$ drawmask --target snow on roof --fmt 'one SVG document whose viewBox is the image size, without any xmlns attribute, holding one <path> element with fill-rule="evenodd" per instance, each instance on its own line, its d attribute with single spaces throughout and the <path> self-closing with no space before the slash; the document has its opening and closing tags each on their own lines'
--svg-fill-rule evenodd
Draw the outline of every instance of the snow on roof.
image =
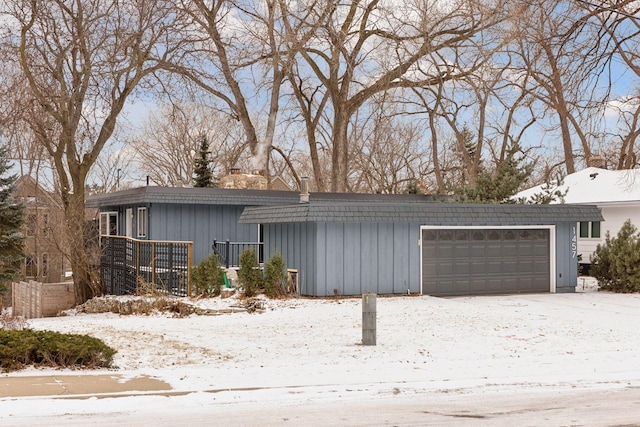
<svg viewBox="0 0 640 427">
<path fill-rule="evenodd" d="M 562 192 L 567 192 L 563 200 L 557 200 L 552 203 L 594 203 L 608 203 L 640 201 L 640 169 L 624 170 L 610 170 L 591 167 L 566 176 L 558 189 Z M 535 194 L 542 193 L 544 184 L 520 192 L 514 197 L 521 198 L 529 198 Z"/>
</svg>

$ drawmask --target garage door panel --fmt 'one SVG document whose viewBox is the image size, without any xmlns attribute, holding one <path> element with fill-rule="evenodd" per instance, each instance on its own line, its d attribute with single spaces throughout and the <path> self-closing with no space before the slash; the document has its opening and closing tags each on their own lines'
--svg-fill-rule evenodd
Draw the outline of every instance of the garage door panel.
<svg viewBox="0 0 640 427">
<path fill-rule="evenodd" d="M 453 250 L 453 257 L 457 259 L 462 259 L 460 258 L 468 259 L 470 256 L 470 250 L 469 246 L 465 245 L 460 245 L 462 246 L 454 247 Z"/>
<path fill-rule="evenodd" d="M 441 259 L 445 258 L 448 259 L 453 258 L 454 253 L 453 248 L 453 247 L 448 245 L 444 245 L 442 246 L 437 248 L 437 257 Z"/>
<path fill-rule="evenodd" d="M 537 244 L 533 249 L 533 256 L 548 257 L 548 252 L 549 250 L 548 245 L 543 245 Z"/>
<path fill-rule="evenodd" d="M 470 251 L 469 256 L 471 260 L 478 258 L 482 258 L 486 256 L 486 248 L 484 245 L 480 246 L 481 245 L 473 245 L 470 247 Z"/>
<path fill-rule="evenodd" d="M 521 258 L 518 262 L 518 269 L 519 273 L 523 275 L 530 274 L 535 272 L 535 269 L 533 260 L 527 259 L 523 260 Z"/>
<path fill-rule="evenodd" d="M 486 277 L 481 277 L 483 278 L 472 278 L 470 281 L 470 294 L 483 294 L 487 292 L 487 281 Z"/>
<path fill-rule="evenodd" d="M 530 257 L 535 255 L 535 250 L 532 246 L 528 245 L 526 245 L 520 244 L 517 249 L 517 253 L 519 257 Z"/>
<path fill-rule="evenodd" d="M 486 272 L 486 266 L 484 262 L 470 261 L 469 265 L 470 267 L 470 274 L 475 275 L 485 274 Z"/>
<path fill-rule="evenodd" d="M 486 273 L 489 274 L 500 274 L 502 265 L 501 261 L 487 261 L 486 264 Z"/>
<path fill-rule="evenodd" d="M 518 273 L 519 273 L 517 259 L 513 259 L 511 260 L 507 260 L 503 262 L 501 266 L 502 268 L 501 272 L 504 274 L 510 275 L 514 275 Z"/>
<path fill-rule="evenodd" d="M 423 257 L 428 259 L 437 257 L 437 249 L 435 245 L 436 244 L 430 245 L 424 245 L 424 243 L 422 249 Z"/>
<path fill-rule="evenodd" d="M 485 248 L 486 257 L 491 258 L 501 258 L 504 254 L 501 245 L 491 244 Z"/>
<path fill-rule="evenodd" d="M 469 294 L 471 291 L 471 283 L 468 281 L 455 281 L 454 284 L 454 293 L 455 295 L 460 294 Z"/>
<path fill-rule="evenodd" d="M 423 293 L 437 296 L 534 292 L 550 292 L 550 229 L 476 229 L 462 230 L 450 229 L 428 230 L 433 240 L 425 241 L 425 233 L 427 229 L 423 229 L 422 261 L 423 265 Z"/>
<path fill-rule="evenodd" d="M 439 276 L 452 276 L 454 273 L 454 264 L 450 261 L 444 261 L 442 262 L 436 266 L 436 270 Z"/>
</svg>

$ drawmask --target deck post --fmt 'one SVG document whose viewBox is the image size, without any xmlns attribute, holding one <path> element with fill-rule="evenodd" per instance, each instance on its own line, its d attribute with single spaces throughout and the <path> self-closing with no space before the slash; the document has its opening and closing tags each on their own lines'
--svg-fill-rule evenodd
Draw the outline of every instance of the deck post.
<svg viewBox="0 0 640 427">
<path fill-rule="evenodd" d="M 227 239 L 225 243 L 226 247 L 225 252 L 226 264 L 225 266 L 228 270 L 230 263 L 230 261 L 229 261 L 231 257 L 230 250 L 230 241 Z"/>
</svg>

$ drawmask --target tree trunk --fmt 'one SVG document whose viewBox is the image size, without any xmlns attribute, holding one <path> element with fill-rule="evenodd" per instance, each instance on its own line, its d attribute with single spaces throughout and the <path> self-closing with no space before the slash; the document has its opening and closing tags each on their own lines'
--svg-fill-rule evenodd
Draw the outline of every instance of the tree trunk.
<svg viewBox="0 0 640 427">
<path fill-rule="evenodd" d="M 559 105 L 557 110 L 558 112 L 561 130 L 563 147 L 567 174 L 571 174 L 575 173 L 575 164 L 573 156 L 573 152 L 571 136 L 566 112 L 563 105 Z"/>
<path fill-rule="evenodd" d="M 331 192 L 346 192 L 348 184 L 348 142 L 347 138 L 348 124 L 350 115 L 345 108 L 337 108 L 335 112 L 333 129 L 332 172 Z"/>
<path fill-rule="evenodd" d="M 101 286 L 92 273 L 87 250 L 85 230 L 84 207 L 84 192 L 81 190 L 74 193 L 63 195 L 63 200 L 65 200 L 65 216 L 67 224 L 67 234 L 69 249 L 69 258 L 73 275 L 75 294 L 75 301 L 76 305 L 82 304 L 89 299 L 102 294 Z"/>
</svg>

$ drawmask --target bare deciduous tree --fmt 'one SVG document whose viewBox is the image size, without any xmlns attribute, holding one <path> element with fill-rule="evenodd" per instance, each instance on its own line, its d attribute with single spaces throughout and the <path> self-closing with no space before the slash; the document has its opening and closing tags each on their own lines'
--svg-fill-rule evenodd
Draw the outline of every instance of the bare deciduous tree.
<svg viewBox="0 0 640 427">
<path fill-rule="evenodd" d="M 210 159 L 210 167 L 215 177 L 226 173 L 232 167 L 248 165 L 246 147 L 241 129 L 237 122 L 217 110 L 192 103 L 183 105 L 169 105 L 163 108 L 157 113 L 151 114 L 139 134 L 135 136 L 131 145 L 135 152 L 141 171 L 147 174 L 151 182 L 164 186 L 193 186 L 194 167 L 200 144 L 200 137 L 204 134 L 209 142 Z"/>
<path fill-rule="evenodd" d="M 297 69 L 306 74 L 299 80 L 314 79 L 319 83 L 306 85 L 311 91 L 321 86 L 330 101 L 332 158 L 331 191 L 346 191 L 348 186 L 350 146 L 348 138 L 350 121 L 359 108 L 375 94 L 399 88 L 434 85 L 444 80 L 451 80 L 472 70 L 487 59 L 489 51 L 488 45 L 494 42 L 489 34 L 479 37 L 480 33 L 503 21 L 506 11 L 500 1 L 489 4 L 472 1 L 458 1 L 455 5 L 417 0 L 403 3 L 403 8 L 393 1 L 369 0 L 344 3 L 329 2 L 332 6 L 331 13 L 323 20 L 317 17 L 308 24 L 316 26 L 323 21 L 316 34 L 299 52 L 306 65 Z"/>
<path fill-rule="evenodd" d="M 410 186 L 418 184 L 426 173 L 428 154 L 422 145 L 424 132 L 419 121 L 414 121 L 400 110 L 399 104 L 382 96 L 377 96 L 356 114 L 350 138 L 352 164 L 350 170 L 349 190 L 355 192 L 394 194 L 407 192 Z"/>
<path fill-rule="evenodd" d="M 180 30 L 181 24 L 175 21 L 170 2 L 162 0 L 117 0 L 106 2 L 98 0 L 33 0 L 29 1 L 4 1 L 1 7 L 6 24 L 2 37 L 2 53 L 4 58 L 15 58 L 16 75 L 28 84 L 22 100 L 26 106 L 24 119 L 33 133 L 35 141 L 42 145 L 53 162 L 69 235 L 69 250 L 75 285 L 76 304 L 102 292 L 99 282 L 92 279 L 85 247 L 84 222 L 85 187 L 87 176 L 105 145 L 113 134 L 118 118 L 128 99 L 144 79 L 161 69 L 161 65 L 169 60 L 173 53 L 174 31 Z"/>
<path fill-rule="evenodd" d="M 518 52 L 521 71 L 530 76 L 530 85 L 526 89 L 538 99 L 546 110 L 554 112 L 555 124 L 559 130 L 567 173 L 574 173 L 576 169 L 576 158 L 581 156 L 588 165 L 591 155 L 591 145 L 593 144 L 594 126 L 599 126 L 598 119 L 601 105 L 608 95 L 608 86 L 602 86 L 602 81 L 607 79 L 606 71 L 611 55 L 611 50 L 600 25 L 593 25 L 593 14 L 583 9 L 584 4 L 580 2 L 569 2 L 561 0 L 538 0 L 529 4 L 515 20 L 513 25 L 519 28 L 515 41 L 513 53 Z M 574 140 L 578 141 L 578 147 L 574 146 Z"/>
</svg>

